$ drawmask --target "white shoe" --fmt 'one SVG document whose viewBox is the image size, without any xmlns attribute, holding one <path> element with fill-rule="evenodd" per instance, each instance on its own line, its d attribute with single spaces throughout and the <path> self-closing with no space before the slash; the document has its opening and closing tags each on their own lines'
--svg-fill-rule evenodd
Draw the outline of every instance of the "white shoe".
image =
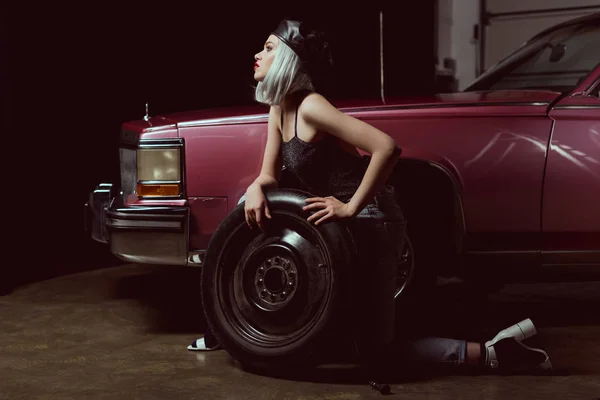
<svg viewBox="0 0 600 400">
<path fill-rule="evenodd" d="M 549 356 L 544 350 L 527 346 L 522 342 L 538 333 L 531 320 L 527 319 L 501 331 L 491 340 L 485 343 L 486 355 L 486 365 L 491 368 L 516 369 L 524 367 L 536 367 L 546 371 L 552 370 L 552 365 Z M 501 355 L 499 362 L 497 353 Z"/>
<path fill-rule="evenodd" d="M 210 348 L 206 346 L 204 337 L 203 337 L 196 340 L 190 345 L 186 348 L 189 350 L 196 351 L 209 351 L 218 350 L 220 347 L 219 343 L 215 346 Z"/>
<path fill-rule="evenodd" d="M 520 342 L 524 341 L 526 339 L 535 335 L 537 331 L 532 321 L 528 318 L 501 331 L 491 340 L 486 342 L 485 345 L 486 348 L 492 346 L 501 340 L 507 338 L 511 337 Z"/>
</svg>

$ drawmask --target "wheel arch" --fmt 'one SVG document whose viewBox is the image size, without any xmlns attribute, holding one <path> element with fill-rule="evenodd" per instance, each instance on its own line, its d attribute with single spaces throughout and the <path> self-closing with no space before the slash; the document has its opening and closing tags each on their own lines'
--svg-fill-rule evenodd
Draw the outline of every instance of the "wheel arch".
<svg viewBox="0 0 600 400">
<path fill-rule="evenodd" d="M 441 218 L 444 232 L 437 238 L 440 240 L 449 240 L 450 246 L 444 247 L 446 254 L 451 251 L 453 256 L 460 256 L 463 252 L 463 241 L 467 230 L 462 195 L 462 181 L 457 170 L 451 162 L 444 158 L 429 154 L 404 151 L 388 180 L 389 184 L 395 188 L 399 202 L 406 213 L 409 228 L 410 230 L 412 217 L 418 220 L 427 219 L 431 225 Z"/>
</svg>

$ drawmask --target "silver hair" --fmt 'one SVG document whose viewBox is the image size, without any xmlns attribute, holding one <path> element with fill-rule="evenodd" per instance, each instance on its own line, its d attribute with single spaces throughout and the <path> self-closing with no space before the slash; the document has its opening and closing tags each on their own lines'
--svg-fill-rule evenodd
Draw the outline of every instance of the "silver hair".
<svg viewBox="0 0 600 400">
<path fill-rule="evenodd" d="M 274 58 L 268 72 L 262 82 L 257 83 L 254 97 L 257 102 L 270 105 L 279 105 L 286 95 L 301 90 L 307 90 L 314 91 L 315 88 L 309 76 L 301 67 L 301 61 L 295 52 L 288 46 L 284 42 L 280 41 Z"/>
</svg>

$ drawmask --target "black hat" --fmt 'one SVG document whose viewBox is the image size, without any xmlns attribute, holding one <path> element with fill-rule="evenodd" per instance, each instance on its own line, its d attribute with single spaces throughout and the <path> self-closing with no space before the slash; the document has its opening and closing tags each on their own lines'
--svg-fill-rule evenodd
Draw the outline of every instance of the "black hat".
<svg viewBox="0 0 600 400">
<path fill-rule="evenodd" d="M 324 33 L 307 24 L 296 20 L 284 19 L 272 33 L 291 48 L 298 56 L 314 84 L 318 88 L 326 81 L 332 71 L 333 63 L 329 44 L 325 39 Z"/>
</svg>

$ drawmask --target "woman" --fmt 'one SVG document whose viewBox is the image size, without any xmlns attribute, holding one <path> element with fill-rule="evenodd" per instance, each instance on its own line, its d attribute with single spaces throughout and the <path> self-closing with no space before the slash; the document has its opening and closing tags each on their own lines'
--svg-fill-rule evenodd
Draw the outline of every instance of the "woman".
<svg viewBox="0 0 600 400">
<path fill-rule="evenodd" d="M 261 229 L 271 216 L 264 192 L 277 187 L 282 164 L 303 189 L 317 196 L 306 200 L 305 210 L 313 211 L 307 220 L 317 225 L 336 220 L 347 220 L 355 236 L 359 254 L 370 254 L 371 258 L 360 263 L 368 271 L 363 274 L 377 290 L 363 306 L 364 328 L 359 333 L 360 349 L 371 356 L 384 353 L 393 339 L 395 272 L 398 252 L 404 240 L 405 223 L 393 189 L 385 184 L 400 153 L 395 141 L 388 135 L 372 126 L 339 111 L 323 96 L 317 92 L 327 81 L 332 65 L 328 44 L 321 33 L 298 21 L 284 19 L 268 38 L 262 51 L 255 55 L 254 78 L 258 82 L 255 93 L 256 101 L 270 106 L 267 142 L 260 174 L 245 193 L 245 213 L 248 227 Z M 417 361 L 478 365 L 508 369 L 525 366 L 552 368 L 546 351 L 527 347 L 523 341 L 537 332 L 529 318 L 502 331 L 486 344 L 439 338 L 426 338 L 405 341 L 399 350 L 405 358 Z M 208 330 L 205 335 L 187 348 L 202 351 L 219 349 L 219 343 Z M 368 164 L 359 155 L 357 147 L 371 154 Z"/>
</svg>

